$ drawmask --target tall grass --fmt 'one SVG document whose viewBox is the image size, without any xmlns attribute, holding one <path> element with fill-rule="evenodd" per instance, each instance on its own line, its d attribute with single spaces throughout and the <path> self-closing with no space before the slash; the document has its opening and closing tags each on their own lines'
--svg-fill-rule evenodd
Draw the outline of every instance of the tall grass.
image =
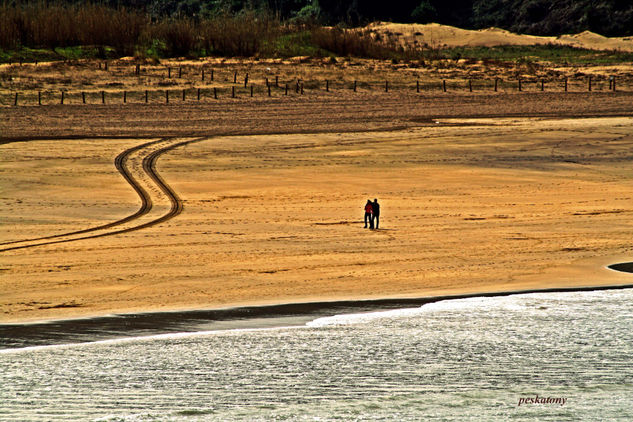
<svg viewBox="0 0 633 422">
<path fill-rule="evenodd" d="M 67 4 L 29 3 L 15 7 L 5 2 L 0 6 L 0 48 L 10 50 L 22 47 L 55 49 L 61 47 L 84 45 L 107 46 L 114 48 L 118 55 L 127 55 L 146 52 L 153 47 L 162 55 L 183 56 L 195 52 L 209 54 L 240 56 L 250 56 L 260 52 L 262 45 L 281 33 L 281 22 L 268 14 L 244 11 L 236 15 L 225 14 L 202 20 L 195 20 L 191 18 L 164 19 L 152 22 L 146 14 L 122 8 L 111 8 L 96 4 Z"/>
<path fill-rule="evenodd" d="M 22 46 L 38 48 L 52 48 L 81 45 L 107 45 L 113 47 L 121 54 L 132 54 L 143 30 L 147 24 L 147 19 L 143 14 L 121 8 L 115 9 L 95 4 L 76 4 L 64 5 L 41 3 L 29 3 L 19 6 L 10 6 L 5 1 L 0 8 L 0 47 L 10 49 Z"/>
<path fill-rule="evenodd" d="M 323 49 L 337 54 L 341 56 L 350 56 L 379 59 L 399 59 L 410 60 L 421 59 L 427 56 L 432 51 L 419 48 L 406 48 L 389 38 L 384 39 L 378 34 L 367 30 L 353 29 L 346 29 L 337 27 L 331 28 L 318 27 L 312 30 L 312 41 L 319 47 Z"/>
</svg>

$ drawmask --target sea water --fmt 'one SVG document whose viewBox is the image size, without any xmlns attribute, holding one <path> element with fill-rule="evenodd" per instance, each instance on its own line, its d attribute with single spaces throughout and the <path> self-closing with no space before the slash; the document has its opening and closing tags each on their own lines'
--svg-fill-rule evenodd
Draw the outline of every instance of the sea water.
<svg viewBox="0 0 633 422">
<path fill-rule="evenodd" d="M 633 420 L 633 290 L 526 294 L 503 297 L 448 300 L 408 309 L 318 318 L 298 327 L 189 333 L 87 343 L 1 350 L 0 355 L 0 421 L 45 421 L 49 420 L 140 421 L 298 420 L 302 421 L 355 420 L 507 420 L 572 421 Z"/>
</svg>

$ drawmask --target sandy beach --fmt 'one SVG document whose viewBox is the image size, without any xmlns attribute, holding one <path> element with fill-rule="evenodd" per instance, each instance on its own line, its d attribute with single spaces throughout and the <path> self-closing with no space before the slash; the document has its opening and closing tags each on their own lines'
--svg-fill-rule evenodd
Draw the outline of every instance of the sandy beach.
<svg viewBox="0 0 633 422">
<path fill-rule="evenodd" d="M 338 97 L 232 103 L 221 112 L 221 105 L 37 107 L 2 108 L 0 183 L 1 188 L 0 319 L 3 323 L 145 311 L 203 309 L 283 303 L 430 296 L 560 287 L 631 284 L 633 276 L 607 269 L 606 265 L 631 260 L 631 147 L 633 132 L 629 93 L 578 93 L 571 95 L 526 93 L 491 96 L 414 97 L 367 94 L 357 98 Z M 382 205 L 380 230 L 363 229 L 363 204 L 376 197 Z"/>
</svg>

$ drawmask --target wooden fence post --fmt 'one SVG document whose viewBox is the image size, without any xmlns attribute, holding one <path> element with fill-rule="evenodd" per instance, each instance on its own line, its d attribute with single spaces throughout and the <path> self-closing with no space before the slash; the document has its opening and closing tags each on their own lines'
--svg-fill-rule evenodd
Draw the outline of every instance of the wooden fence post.
<svg viewBox="0 0 633 422">
<path fill-rule="evenodd" d="M 278 87 L 279 85 L 279 78 L 277 74 L 275 77 L 275 86 Z"/>
<path fill-rule="evenodd" d="M 17 92 L 15 93 L 14 106 L 16 106 L 18 105 L 18 94 Z"/>
<path fill-rule="evenodd" d="M 145 90 L 145 103 L 148 103 L 148 90 Z"/>
<path fill-rule="evenodd" d="M 135 74 L 138 75 L 140 75 L 140 64 L 136 64 Z"/>
<path fill-rule="evenodd" d="M 568 90 L 568 78 L 565 78 L 564 85 L 564 91 L 567 92 Z"/>
<path fill-rule="evenodd" d="M 182 101 L 185 101 L 186 94 L 186 90 L 184 88 L 182 91 Z"/>
<path fill-rule="evenodd" d="M 182 78 L 182 66 L 179 66 L 179 69 L 178 78 Z"/>
<path fill-rule="evenodd" d="M 498 90 L 498 78 L 495 77 L 494 91 L 497 92 Z"/>
<path fill-rule="evenodd" d="M 613 76 L 613 80 L 612 89 L 614 93 L 616 90 L 616 76 Z"/>
<path fill-rule="evenodd" d="M 214 69 L 211 69 L 211 73 L 210 78 L 211 81 L 214 81 Z"/>
<path fill-rule="evenodd" d="M 518 82 L 518 91 L 521 92 L 522 90 L 521 80 L 519 77 Z"/>
<path fill-rule="evenodd" d="M 127 91 L 124 90 L 123 93 L 123 103 L 126 103 L 127 101 Z"/>
<path fill-rule="evenodd" d="M 235 86 L 232 86 L 232 98 L 235 98 Z"/>
<path fill-rule="evenodd" d="M 38 105 L 42 106 L 41 105 L 41 91 L 38 91 Z"/>
<path fill-rule="evenodd" d="M 82 103 L 85 104 L 86 104 L 86 101 L 85 92 L 82 91 Z"/>
<path fill-rule="evenodd" d="M 472 80 L 469 79 L 468 84 L 469 88 L 469 92 L 472 92 Z"/>
<path fill-rule="evenodd" d="M 166 104 L 169 104 L 169 91 L 167 90 L 165 90 L 165 94 Z"/>
<path fill-rule="evenodd" d="M 542 79 L 541 82 L 541 90 L 543 93 L 544 89 L 544 79 Z"/>
<path fill-rule="evenodd" d="M 285 92 L 284 96 L 285 94 L 287 97 L 288 93 L 288 85 L 286 82 L 285 87 Z"/>
<path fill-rule="evenodd" d="M 61 99 L 60 104 L 63 105 L 64 103 L 64 91 L 61 91 Z"/>
<path fill-rule="evenodd" d="M 446 86 L 446 82 L 444 79 L 442 82 L 443 88 L 443 92 L 446 92 L 447 90 Z"/>
<path fill-rule="evenodd" d="M 271 94 L 271 89 L 270 85 L 267 86 L 268 91 L 268 95 L 270 98 Z"/>
<path fill-rule="evenodd" d="M 419 93 L 420 91 L 420 87 L 419 80 L 420 79 L 416 80 L 416 92 Z"/>
<path fill-rule="evenodd" d="M 357 92 L 357 82 L 358 81 L 354 80 L 353 91 L 356 92 Z"/>
<path fill-rule="evenodd" d="M 105 71 L 108 71 L 108 63 L 106 60 L 104 63 L 104 67 Z"/>
<path fill-rule="evenodd" d="M 248 81 L 249 77 L 248 72 L 245 76 L 244 81 L 244 88 L 246 88 L 248 84 Z"/>
<path fill-rule="evenodd" d="M 588 91 L 591 92 L 592 90 L 592 78 L 593 77 L 589 76 L 588 81 Z"/>
<path fill-rule="evenodd" d="M 168 67 L 168 79 L 172 78 L 171 77 L 171 67 Z"/>
<path fill-rule="evenodd" d="M 389 92 L 389 86 L 388 81 L 385 81 L 385 92 Z"/>
<path fill-rule="evenodd" d="M 217 89 L 215 86 L 213 89 L 214 96 L 214 100 L 215 99 L 219 98 L 217 96 Z"/>
<path fill-rule="evenodd" d="M 329 92 L 329 80 L 326 80 L 326 92 Z"/>
<path fill-rule="evenodd" d="M 234 74 L 234 78 L 233 83 L 237 83 L 237 71 L 235 71 Z"/>
<path fill-rule="evenodd" d="M 197 100 L 200 101 L 200 93 L 201 91 L 199 87 L 197 90 Z"/>
<path fill-rule="evenodd" d="M 253 85 L 250 85 L 250 97 L 253 97 Z"/>
<path fill-rule="evenodd" d="M 205 71 L 204 66 L 202 69 L 201 79 L 204 83 L 205 77 Z"/>
<path fill-rule="evenodd" d="M 105 104 L 105 91 L 101 91 L 102 103 L 103 104 Z"/>
</svg>

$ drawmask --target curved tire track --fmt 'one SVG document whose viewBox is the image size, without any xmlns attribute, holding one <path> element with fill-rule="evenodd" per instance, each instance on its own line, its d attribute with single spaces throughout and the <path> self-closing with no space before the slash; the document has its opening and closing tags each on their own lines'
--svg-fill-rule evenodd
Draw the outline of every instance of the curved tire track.
<svg viewBox="0 0 633 422">
<path fill-rule="evenodd" d="M 45 242 L 16 246 L 0 249 L 0 252 L 29 248 L 40 246 L 71 242 L 120 234 L 142 229 L 164 222 L 179 215 L 183 209 L 183 203 L 178 195 L 158 173 L 155 168 L 157 159 L 164 153 L 181 146 L 200 141 L 207 138 L 198 138 L 169 145 L 152 152 L 143 159 L 142 167 L 144 171 L 156 184 L 167 197 L 171 204 L 170 211 L 158 218 L 140 225 L 114 231 L 69 239 L 58 239 L 64 237 L 78 235 L 107 229 L 121 225 L 137 219 L 149 213 L 153 206 L 152 200 L 149 194 L 137 180 L 126 166 L 129 156 L 135 152 L 159 143 L 164 142 L 170 138 L 164 138 L 159 140 L 146 143 L 125 150 L 115 158 L 114 163 L 117 169 L 140 197 L 142 203 L 140 208 L 133 214 L 116 221 L 102 225 L 81 230 L 37 238 L 8 242 L 1 244 L 3 245 L 27 242 L 35 242 L 43 240 L 50 240 Z"/>
</svg>

